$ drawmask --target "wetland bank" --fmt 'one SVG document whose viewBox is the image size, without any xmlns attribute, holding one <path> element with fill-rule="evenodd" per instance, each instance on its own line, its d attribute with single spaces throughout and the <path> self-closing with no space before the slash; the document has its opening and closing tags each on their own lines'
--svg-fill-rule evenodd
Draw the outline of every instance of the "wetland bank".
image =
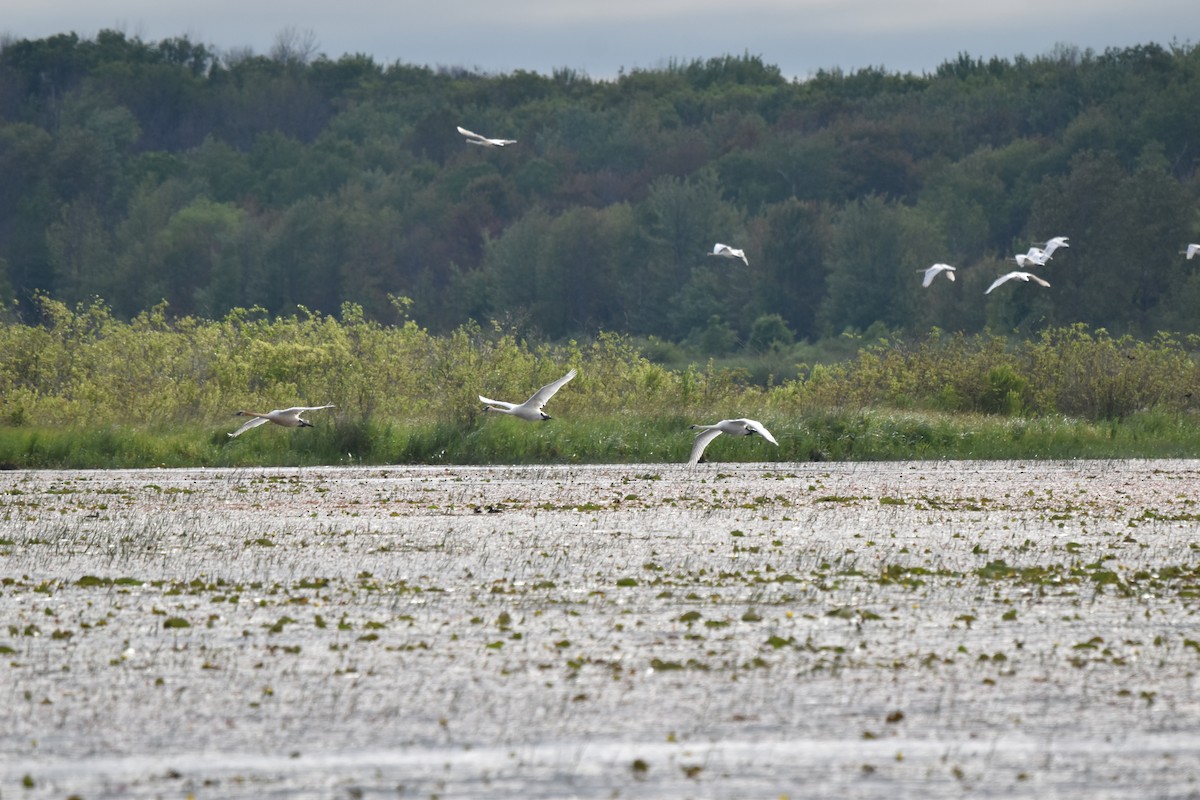
<svg viewBox="0 0 1200 800">
<path fill-rule="evenodd" d="M 1200 797 L 1200 705 L 1195 678 L 1200 662 L 1200 515 L 1197 461 L 1074 461 L 476 467 L 17 471 L 0 474 L 0 673 L 0 794 L 35 797 L 500 797 L 879 797 L 919 793 L 929 797 Z"/>
</svg>

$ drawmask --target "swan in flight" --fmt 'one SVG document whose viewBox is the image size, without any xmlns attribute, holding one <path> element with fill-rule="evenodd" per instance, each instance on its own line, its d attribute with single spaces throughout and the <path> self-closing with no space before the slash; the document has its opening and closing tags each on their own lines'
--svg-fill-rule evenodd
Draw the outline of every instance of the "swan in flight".
<svg viewBox="0 0 1200 800">
<path fill-rule="evenodd" d="M 1023 254 L 1017 254 L 1014 259 L 1019 266 L 1024 267 L 1028 265 L 1043 266 L 1052 258 L 1049 253 L 1042 249 L 1037 247 L 1031 247 L 1027 253 Z"/>
<path fill-rule="evenodd" d="M 1012 279 L 1019 279 L 1027 282 L 1031 280 L 1045 287 L 1050 287 L 1050 283 L 1039 277 L 1029 272 L 1013 271 L 1001 276 L 994 281 L 985 292 L 986 295 L 998 286 Z"/>
<path fill-rule="evenodd" d="M 1069 248 L 1069 237 L 1061 236 L 1056 236 L 1046 241 L 1041 249 L 1045 254 L 1047 258 L 1050 258 L 1055 250 L 1061 247 Z"/>
<path fill-rule="evenodd" d="M 269 422 L 288 428 L 305 427 L 313 427 L 311 423 L 301 418 L 300 415 L 305 412 L 334 408 L 335 406 L 331 404 L 317 407 L 296 407 L 271 411 L 266 414 L 243 410 L 236 412 L 235 416 L 245 416 L 253 417 L 234 432 L 228 434 L 229 437 L 236 437 L 246 431 Z"/>
<path fill-rule="evenodd" d="M 768 430 L 759 422 L 749 419 L 741 418 L 720 421 L 712 425 L 692 425 L 690 429 L 701 431 L 696 436 L 690 455 L 688 465 L 696 465 L 700 460 L 704 451 L 710 442 L 722 433 L 732 436 L 742 436 L 759 435 L 778 447 L 778 443 Z"/>
<path fill-rule="evenodd" d="M 512 415 L 527 421 L 544 421 L 552 418 L 542 410 L 547 402 L 567 383 L 577 376 L 576 369 L 571 369 L 565 376 L 541 388 L 522 404 L 515 404 L 490 399 L 480 395 L 479 400 L 486 405 L 484 412 L 492 411 Z"/>
<path fill-rule="evenodd" d="M 741 259 L 748 267 L 748 262 L 743 249 L 736 249 L 721 243 L 715 244 L 712 252 L 707 255 Z"/>
<path fill-rule="evenodd" d="M 466 138 L 467 143 L 487 147 L 502 147 L 512 144 L 517 144 L 516 140 L 488 138 L 458 126 L 457 131 Z"/>
<path fill-rule="evenodd" d="M 929 287 L 938 274 L 944 272 L 950 281 L 955 281 L 955 267 L 942 263 L 937 263 L 924 270 L 920 269 L 916 271 L 925 273 L 922 283 L 922 287 Z"/>
<path fill-rule="evenodd" d="M 1181 254 L 1185 254 L 1187 260 L 1191 260 L 1197 253 L 1200 253 L 1200 244 L 1191 243 L 1187 245 L 1187 249 L 1185 251 L 1181 251 Z"/>
</svg>

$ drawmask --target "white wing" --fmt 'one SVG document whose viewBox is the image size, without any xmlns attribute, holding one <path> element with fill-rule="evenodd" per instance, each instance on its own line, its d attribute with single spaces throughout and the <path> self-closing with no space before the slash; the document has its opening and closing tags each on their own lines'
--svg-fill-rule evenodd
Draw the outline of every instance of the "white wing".
<svg viewBox="0 0 1200 800">
<path fill-rule="evenodd" d="M 490 399 L 480 395 L 479 399 L 482 403 L 499 407 L 511 410 L 516 407 L 516 404 Z"/>
<path fill-rule="evenodd" d="M 1000 285 L 1012 279 L 1019 279 L 1028 281 L 1027 273 L 1018 272 L 1014 271 L 998 277 L 989 287 L 984 293 L 987 294 Z"/>
<path fill-rule="evenodd" d="M 228 434 L 229 437 L 236 437 L 246 431 L 264 424 L 265 424 L 269 421 L 265 418 L 258 417 L 250 419 L 246 422 L 238 429 L 234 432 Z"/>
<path fill-rule="evenodd" d="M 468 130 L 460 126 L 456 126 L 459 133 L 468 138 L 468 143 L 486 146 L 493 146 L 502 147 L 509 144 L 515 144 L 517 140 L 499 139 L 489 138 Z"/>
<path fill-rule="evenodd" d="M 743 418 L 739 420 L 756 433 L 768 441 L 778 446 L 778 443 L 769 431 L 760 422 L 750 419 Z"/>
<path fill-rule="evenodd" d="M 284 415 L 298 415 L 303 412 L 321 410 L 327 409 L 336 407 L 335 405 L 330 404 L 314 407 L 294 407 L 286 409 L 272 411 L 271 414 Z"/>
<path fill-rule="evenodd" d="M 918 272 L 924 272 L 924 278 L 922 282 L 922 287 L 929 287 L 938 274 L 945 271 L 949 280 L 953 281 L 955 277 L 954 273 L 955 267 L 945 264 L 937 263 L 924 270 L 918 269 Z"/>
<path fill-rule="evenodd" d="M 1012 279 L 1019 279 L 1027 282 L 1031 280 L 1045 287 L 1050 287 L 1050 283 L 1031 273 L 1019 271 L 1014 271 L 999 277 L 992 284 L 985 292 L 985 295 L 989 293 L 995 288 L 1005 282 Z"/>
<path fill-rule="evenodd" d="M 1191 260 L 1200 250 L 1200 244 L 1188 244 L 1185 252 L 1186 254 L 1186 259 Z"/>
<path fill-rule="evenodd" d="M 707 429 L 696 436 L 690 455 L 688 464 L 693 465 L 697 464 L 708 444 L 714 439 L 722 433 L 717 429 Z"/>
<path fill-rule="evenodd" d="M 1047 256 L 1049 256 L 1057 249 L 1061 247 L 1069 247 L 1068 238 L 1070 237 L 1058 236 L 1047 240 L 1043 249 Z"/>
<path fill-rule="evenodd" d="M 539 410 L 567 383 L 577 376 L 577 370 L 573 369 L 563 377 L 552 383 L 542 387 L 529 398 L 523 405 Z"/>
</svg>

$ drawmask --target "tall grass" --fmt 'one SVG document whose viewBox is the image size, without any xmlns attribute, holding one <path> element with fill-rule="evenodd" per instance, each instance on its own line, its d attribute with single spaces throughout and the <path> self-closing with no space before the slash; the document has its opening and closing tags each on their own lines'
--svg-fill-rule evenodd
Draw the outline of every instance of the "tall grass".
<svg viewBox="0 0 1200 800">
<path fill-rule="evenodd" d="M 161 306 L 128 323 L 114 319 L 100 303 L 72 308 L 43 297 L 41 323 L 0 325 L 0 464 L 21 467 L 215 466 L 308 464 L 675 462 L 686 460 L 692 439 L 688 424 L 740 416 L 760 418 L 781 442 L 717 439 L 706 454 L 714 461 L 937 458 L 1200 456 L 1200 397 L 1194 342 L 1161 335 L 1146 343 L 1079 326 L 1050 330 L 1034 341 L 1015 342 L 993 335 L 968 337 L 935 331 L 918 341 L 889 340 L 872 345 L 845 362 L 829 365 L 796 364 L 796 380 L 753 382 L 746 371 L 707 364 L 671 369 L 650 362 L 623 336 L 605 334 L 586 344 L 531 345 L 498 328 L 472 325 L 435 337 L 412 322 L 388 327 L 365 320 L 360 309 L 347 305 L 339 319 L 307 313 L 271 320 L 255 310 L 237 310 L 222 320 L 169 319 Z M 477 394 L 520 401 L 574 365 L 581 374 L 551 401 L 549 423 L 530 423 L 482 413 Z M 315 428 L 294 430 L 265 426 L 232 440 L 226 434 L 238 426 L 233 411 L 328 403 L 338 408 L 310 415 Z"/>
<path fill-rule="evenodd" d="M 687 419 L 672 416 L 646 417 L 618 414 L 532 424 L 501 417 L 482 419 L 476 424 L 431 422 L 324 421 L 309 430 L 265 427 L 237 439 L 228 439 L 225 428 L 189 431 L 123 426 L 68 428 L 0 428 L 0 468 L 86 468 L 365 465 L 410 464 L 685 463 L 694 438 Z M 722 436 L 710 444 L 705 456 L 712 462 L 795 462 L 855 460 L 964 459 L 1183 458 L 1200 456 L 1200 426 L 1193 419 L 1161 412 L 1143 412 L 1119 421 L 1093 422 L 1061 417 L 1017 417 L 925 411 L 844 410 L 790 415 L 759 415 L 780 442 L 777 448 L 759 438 L 737 439 Z"/>
</svg>

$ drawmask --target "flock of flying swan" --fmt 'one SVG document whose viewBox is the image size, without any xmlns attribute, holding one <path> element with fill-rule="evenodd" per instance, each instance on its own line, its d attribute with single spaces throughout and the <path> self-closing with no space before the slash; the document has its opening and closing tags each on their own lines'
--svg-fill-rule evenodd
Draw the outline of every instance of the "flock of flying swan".
<svg viewBox="0 0 1200 800">
<path fill-rule="evenodd" d="M 722 433 L 734 437 L 759 436 L 778 447 L 778 442 L 761 422 L 745 418 L 722 420 L 710 425 L 693 424 L 690 429 L 698 431 L 687 464 L 694 465 L 700 462 L 708 445 Z M 552 417 L 544 412 L 545 404 L 564 386 L 577 376 L 577 370 L 572 369 L 561 378 L 540 388 L 523 403 L 518 404 L 495 400 L 479 395 L 479 401 L 485 404 L 484 411 L 510 415 L 526 421 L 548 421 Z M 333 404 L 314 407 L 296 407 L 265 412 L 238 411 L 236 416 L 247 416 L 252 418 L 227 436 L 236 437 L 246 431 L 269 422 L 288 428 L 312 427 L 311 423 L 300 417 L 302 413 L 334 408 Z M 1057 249 L 1070 247 L 1068 237 L 1056 236 L 1039 245 L 1032 246 L 1026 253 L 1014 255 L 1018 267 L 1045 266 Z M 491 148 L 517 144 L 516 140 L 485 137 L 459 126 L 457 130 L 468 144 Z M 985 290 L 984 295 L 1010 280 L 1032 281 L 1044 287 L 1050 287 L 1050 283 L 1031 272 L 1017 270 L 1001 275 Z M 940 274 L 944 274 L 949 281 L 954 281 L 956 268 L 946 263 L 935 263 L 931 267 L 916 270 L 923 274 L 922 286 L 928 288 Z M 739 260 L 749 266 L 744 250 L 717 242 L 707 255 Z M 1181 252 L 1189 261 L 1200 252 L 1200 244 L 1191 243 Z"/>
<path fill-rule="evenodd" d="M 1016 254 L 1013 259 L 1021 269 L 1030 266 L 1045 266 L 1052 258 L 1054 251 L 1060 248 L 1069 248 L 1069 237 L 1057 236 L 1047 240 L 1044 244 L 1031 246 L 1027 252 Z M 1004 274 L 995 279 L 983 294 L 989 294 L 997 287 L 1011 280 L 1031 281 L 1048 288 L 1050 283 L 1038 276 L 1022 269 Z M 950 280 L 954 280 L 954 267 L 939 263 L 919 272 L 924 272 L 923 286 L 928 288 L 939 273 L 946 272 Z"/>
<path fill-rule="evenodd" d="M 505 414 L 527 421 L 538 422 L 553 419 L 544 410 L 545 405 L 560 389 L 577 376 L 577 370 L 572 369 L 561 378 L 540 388 L 525 401 L 519 404 L 496 400 L 479 395 L 479 401 L 485 404 L 484 411 Z M 757 435 L 778 446 L 778 442 L 760 422 L 744 418 L 719 421 L 712 425 L 692 425 L 692 429 L 699 430 L 689 457 L 689 466 L 699 463 L 708 444 L 722 433 L 736 437 Z M 246 431 L 269 422 L 288 428 L 312 427 L 311 423 L 301 417 L 302 413 L 327 409 L 336 407 L 332 404 L 314 407 L 296 407 L 261 413 L 249 411 L 238 411 L 236 415 L 252 417 L 236 431 L 228 434 L 232 439 Z M 492 148 L 516 144 L 516 140 L 486 137 L 459 126 L 457 130 L 468 144 Z M 708 255 L 740 260 L 748 267 L 748 260 L 743 250 L 718 242 Z M 941 264 L 943 268 L 954 269 Z"/>
<path fill-rule="evenodd" d="M 1014 255 L 1014 259 L 1019 267 L 1034 266 L 1045 266 L 1053 257 L 1053 253 L 1060 248 L 1069 248 L 1069 237 L 1057 236 L 1048 240 L 1041 246 L 1033 245 L 1026 253 Z M 1033 282 L 1045 287 L 1052 286 L 1049 282 L 1031 272 L 1019 270 L 1009 272 L 996 278 L 983 294 L 989 294 L 997 287 L 1011 280 L 1020 280 L 1026 282 Z M 944 272 L 952 282 L 955 278 L 953 266 L 941 263 L 937 263 L 925 269 L 918 269 L 923 275 L 922 287 L 929 287 L 937 276 Z M 1200 252 L 1200 244 L 1190 243 L 1180 253 L 1190 260 Z"/>
</svg>

